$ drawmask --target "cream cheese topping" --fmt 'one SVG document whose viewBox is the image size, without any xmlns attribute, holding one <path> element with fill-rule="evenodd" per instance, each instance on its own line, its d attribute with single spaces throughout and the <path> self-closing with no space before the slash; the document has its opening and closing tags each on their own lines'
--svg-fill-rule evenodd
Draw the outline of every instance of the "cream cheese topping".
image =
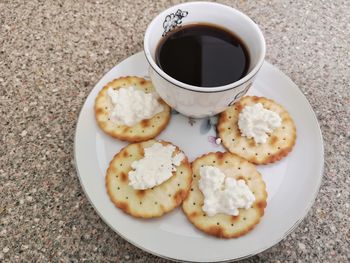
<svg viewBox="0 0 350 263">
<path fill-rule="evenodd" d="M 133 162 L 131 166 L 133 170 L 128 173 L 129 180 L 129 184 L 135 189 L 147 189 L 161 184 L 170 178 L 176 170 L 176 167 L 180 165 L 182 161 L 185 157 L 183 153 L 179 153 L 172 156 L 176 148 L 172 145 L 168 145 L 164 146 L 161 143 L 157 142 L 151 146 L 144 149 L 144 158 Z"/>
<path fill-rule="evenodd" d="M 239 208 L 249 209 L 255 201 L 255 197 L 247 185 L 244 180 L 236 180 L 232 177 L 226 176 L 219 168 L 212 166 L 204 166 L 200 168 L 199 188 L 204 196 L 204 204 L 201 209 L 209 216 L 213 216 L 219 213 L 222 213 L 235 216 L 239 215 Z"/>
<path fill-rule="evenodd" d="M 273 132 L 273 131 L 280 126 L 282 121 L 279 115 L 275 112 L 264 108 L 261 103 L 259 103 L 249 106 L 245 106 L 242 110 L 239 115 L 238 126 L 240 130 L 242 136 L 249 138 L 253 138 L 256 143 L 266 143 L 268 138 L 268 134 Z"/>
<path fill-rule="evenodd" d="M 142 90 L 138 90 L 134 87 L 130 86 L 130 87 L 121 88 L 116 90 L 110 88 L 106 91 L 112 103 L 113 107 L 110 113 L 110 119 L 116 123 L 128 126 L 132 126 L 142 120 L 151 118 L 159 112 L 163 111 L 163 107 L 158 101 L 158 96 L 155 92 L 151 93 L 146 93 Z"/>
</svg>

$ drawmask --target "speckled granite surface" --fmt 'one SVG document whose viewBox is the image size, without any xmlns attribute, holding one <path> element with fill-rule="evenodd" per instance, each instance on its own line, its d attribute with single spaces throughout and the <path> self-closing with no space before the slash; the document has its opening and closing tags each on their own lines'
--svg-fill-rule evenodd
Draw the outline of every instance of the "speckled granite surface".
<svg viewBox="0 0 350 263">
<path fill-rule="evenodd" d="M 11 262 L 85 261 L 94 262 L 167 262 L 141 251 L 125 241 L 107 227 L 97 215 L 82 192 L 73 164 L 73 136 L 79 110 L 94 84 L 113 66 L 124 58 L 141 50 L 144 30 L 155 14 L 178 1 L 140 1 L 91 1 L 52 1 L 34 0 L 22 1 L 0 0 L 0 134 L 1 138 L 0 159 L 0 262 Z M 305 220 L 294 233 L 274 247 L 243 262 L 350 262 L 350 234 L 349 230 L 350 202 L 349 132 L 350 76 L 350 2 L 346 0 L 326 1 L 311 0 L 305 1 L 246 1 L 235 1 L 220 1 L 246 12 L 261 26 L 267 41 L 267 59 L 286 73 L 300 86 L 315 110 L 321 126 L 325 143 L 325 171 L 323 183 L 315 204 Z"/>
</svg>

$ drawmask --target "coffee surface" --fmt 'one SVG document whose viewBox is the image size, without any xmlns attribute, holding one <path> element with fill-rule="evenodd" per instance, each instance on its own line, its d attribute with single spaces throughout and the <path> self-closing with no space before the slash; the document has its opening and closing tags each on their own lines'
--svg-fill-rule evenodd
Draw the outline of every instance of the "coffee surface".
<svg viewBox="0 0 350 263">
<path fill-rule="evenodd" d="M 242 78 L 246 75 L 249 68 L 249 57 L 248 52 L 243 42 L 231 32 L 217 26 L 205 24 L 191 24 L 179 28 L 167 34 L 159 43 L 156 50 L 156 62 L 163 71 L 178 81 L 188 84 L 201 87 L 215 87 L 230 84 Z"/>
</svg>

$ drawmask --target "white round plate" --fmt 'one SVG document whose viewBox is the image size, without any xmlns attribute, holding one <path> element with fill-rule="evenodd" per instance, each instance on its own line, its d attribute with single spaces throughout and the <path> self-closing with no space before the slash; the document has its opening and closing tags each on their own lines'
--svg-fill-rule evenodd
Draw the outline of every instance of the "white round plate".
<svg viewBox="0 0 350 263">
<path fill-rule="evenodd" d="M 248 234 L 240 238 L 227 240 L 209 236 L 199 231 L 188 222 L 180 207 L 158 219 L 142 220 L 126 215 L 111 202 L 105 188 L 105 172 L 111 159 L 127 143 L 111 138 L 99 129 L 96 123 L 93 109 L 95 97 L 105 84 L 112 80 L 121 76 L 134 75 L 147 78 L 148 66 L 144 54 L 140 52 L 128 58 L 109 71 L 97 84 L 89 95 L 81 110 L 76 129 L 75 140 L 75 159 L 77 172 L 82 186 L 86 195 L 99 215 L 112 229 L 129 242 L 146 251 L 161 257 L 176 260 L 198 262 L 213 262 L 235 260 L 251 256 L 267 249 L 279 242 L 291 232 L 303 219 L 315 200 L 321 181 L 323 170 L 323 140 L 317 120 L 313 111 L 307 100 L 295 84 L 285 75 L 269 63 L 265 62 L 249 94 L 268 97 L 283 105 L 289 112 L 296 123 L 297 131 L 297 140 L 293 151 L 284 159 L 274 164 L 258 167 L 267 185 L 268 197 L 266 210 L 261 222 Z M 216 135 L 215 130 L 216 117 L 193 120 L 173 112 L 169 125 L 157 138 L 170 141 L 177 145 L 184 151 L 191 161 L 202 154 L 212 151 L 224 151 L 224 148 L 215 144 Z"/>
</svg>

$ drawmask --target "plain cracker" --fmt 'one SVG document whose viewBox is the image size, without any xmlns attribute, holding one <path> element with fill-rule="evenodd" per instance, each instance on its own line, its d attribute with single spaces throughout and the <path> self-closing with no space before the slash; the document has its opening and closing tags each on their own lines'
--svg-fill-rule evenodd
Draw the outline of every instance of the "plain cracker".
<svg viewBox="0 0 350 263">
<path fill-rule="evenodd" d="M 217 127 L 218 132 L 223 144 L 229 151 L 242 157 L 255 164 L 265 164 L 272 163 L 281 159 L 287 155 L 292 149 L 296 140 L 296 130 L 295 125 L 290 115 L 283 107 L 272 100 L 263 97 L 249 96 L 245 96 L 240 100 L 223 112 L 220 115 Z M 256 103 L 262 103 L 265 108 L 278 113 L 282 120 L 281 126 L 277 128 L 270 134 L 267 143 L 256 144 L 253 138 L 249 139 L 241 135 L 238 125 L 239 113 L 245 106 L 254 104 Z"/>
<path fill-rule="evenodd" d="M 222 238 L 235 238 L 244 235 L 253 229 L 259 222 L 264 213 L 267 197 L 266 187 L 261 175 L 256 169 L 255 165 L 236 155 L 226 152 L 217 152 L 215 153 L 209 153 L 197 159 L 192 163 L 193 177 L 190 192 L 188 196 L 183 203 L 182 208 L 190 222 L 199 229 L 210 235 Z M 234 216 L 220 213 L 210 217 L 205 214 L 202 209 L 204 201 L 204 197 L 198 186 L 198 182 L 200 178 L 199 171 L 200 167 L 205 165 L 218 167 L 227 176 L 231 176 L 237 179 L 243 179 L 253 193 L 256 199 L 251 208 L 247 209 L 239 209 L 239 216 Z"/>
<path fill-rule="evenodd" d="M 192 170 L 189 162 L 186 156 L 183 160 L 180 165 L 176 167 L 176 172 L 173 172 L 173 176 L 161 184 L 150 189 L 142 190 L 135 190 L 129 183 L 128 174 L 131 169 L 131 164 L 136 160 L 142 159 L 144 155 L 144 148 L 149 147 L 155 143 L 155 139 L 143 142 L 130 144 L 115 155 L 108 168 L 106 176 L 106 184 L 107 192 L 110 198 L 115 205 L 126 213 L 136 217 L 147 218 L 159 217 L 179 206 L 187 195 L 189 191 L 192 179 Z M 157 141 L 165 145 L 171 144 L 171 143 L 163 141 Z M 177 146 L 174 155 L 181 151 Z"/>
<path fill-rule="evenodd" d="M 129 76 L 127 77 L 122 77 L 114 80 L 105 85 L 96 98 L 95 103 L 95 117 L 100 128 L 105 132 L 115 138 L 126 141 L 135 142 L 144 141 L 156 137 L 167 125 L 170 119 L 170 108 L 162 99 L 157 100 L 163 105 L 163 111 L 148 119 L 143 120 L 132 126 L 121 125 L 114 122 L 109 119 L 109 113 L 113 106 L 107 94 L 107 90 L 110 88 L 117 89 L 132 86 L 147 93 L 153 92 L 155 91 L 151 81 L 142 78 Z"/>
</svg>

